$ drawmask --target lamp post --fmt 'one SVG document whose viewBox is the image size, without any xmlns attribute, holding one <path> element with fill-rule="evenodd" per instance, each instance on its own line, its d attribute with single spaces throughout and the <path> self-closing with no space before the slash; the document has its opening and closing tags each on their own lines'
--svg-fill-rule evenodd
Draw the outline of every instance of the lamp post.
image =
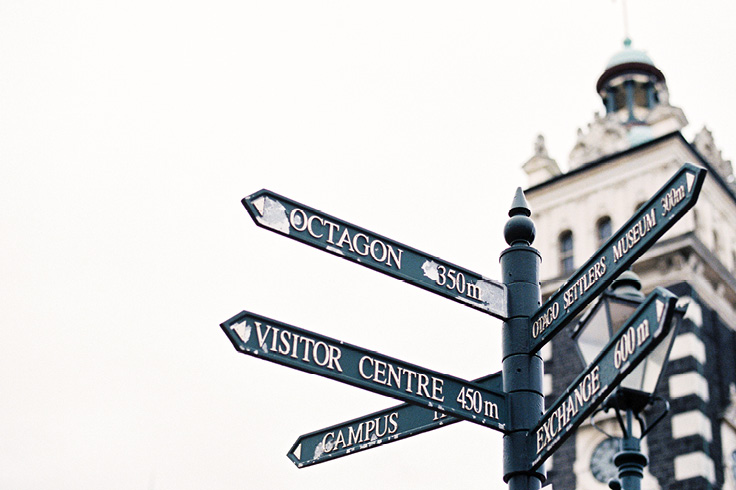
<svg viewBox="0 0 736 490">
<path fill-rule="evenodd" d="M 668 336 L 641 364 L 624 379 L 618 388 L 592 417 L 601 411 L 613 410 L 623 434 L 620 440 L 620 451 L 614 455 L 613 461 L 618 471 L 618 479 L 609 481 L 609 487 L 614 490 L 640 490 L 643 471 L 648 462 L 647 457 L 640 450 L 641 439 L 669 412 L 669 404 L 665 399 L 653 395 L 663 373 L 680 320 L 684 314 L 686 308 L 678 306 L 675 315 L 675 324 Z M 639 278 L 632 271 L 625 271 L 583 316 L 572 334 L 579 354 L 587 366 L 600 350 L 623 325 L 644 299 Z M 648 406 L 662 401 L 664 410 L 648 427 L 641 413 Z M 634 433 L 635 421 L 639 424 L 640 431 L 637 438 Z"/>
</svg>

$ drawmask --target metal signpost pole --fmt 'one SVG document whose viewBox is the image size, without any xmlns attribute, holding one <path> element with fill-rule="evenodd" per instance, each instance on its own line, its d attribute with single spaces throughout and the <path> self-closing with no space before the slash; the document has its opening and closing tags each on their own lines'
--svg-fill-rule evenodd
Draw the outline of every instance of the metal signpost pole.
<svg viewBox="0 0 736 490">
<path fill-rule="evenodd" d="M 539 268 L 541 257 L 538 251 L 530 246 L 535 236 L 535 228 L 530 216 L 531 212 L 520 187 L 516 192 L 509 214 L 510 218 L 504 229 L 504 236 L 510 247 L 503 251 L 500 257 L 502 272 L 502 282 L 506 285 L 508 293 L 508 319 L 504 322 L 502 331 L 503 353 L 502 367 L 504 390 L 507 395 L 509 411 L 507 432 L 504 436 L 504 481 L 508 483 L 509 490 L 539 490 L 546 479 L 546 473 L 543 466 L 530 472 L 531 455 L 527 453 L 527 435 L 539 421 L 544 411 L 543 384 L 543 363 L 539 354 L 530 354 L 531 327 L 530 318 L 541 305 L 541 291 L 539 281 Z"/>
<path fill-rule="evenodd" d="M 612 485 L 608 485 L 613 489 L 619 488 L 625 490 L 640 490 L 645 467 L 648 463 L 648 458 L 641 452 L 640 443 L 640 439 L 632 436 L 633 426 L 633 414 L 631 410 L 627 410 L 626 414 L 627 432 L 626 436 L 622 440 L 622 444 L 621 451 L 614 456 L 614 463 L 618 469 L 618 482 L 614 481 Z"/>
</svg>

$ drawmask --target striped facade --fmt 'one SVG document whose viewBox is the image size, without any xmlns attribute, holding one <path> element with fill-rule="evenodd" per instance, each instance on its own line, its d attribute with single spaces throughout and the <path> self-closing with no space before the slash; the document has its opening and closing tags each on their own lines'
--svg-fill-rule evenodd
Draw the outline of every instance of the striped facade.
<svg viewBox="0 0 736 490">
<path fill-rule="evenodd" d="M 623 139 L 617 144 L 602 140 L 597 148 L 594 129 L 578 139 L 583 148 L 572 151 L 569 171 L 561 172 L 539 141 L 534 156 L 524 166 L 532 185 L 525 191 L 537 229 L 536 246 L 542 254 L 542 290 L 545 297 L 554 292 L 570 276 L 569 263 L 579 266 L 598 249 L 604 224 L 608 223 L 615 232 L 685 161 L 707 168 L 708 175 L 697 205 L 634 264 L 633 270 L 641 277 L 644 294 L 661 285 L 689 301 L 688 313 L 681 324 L 670 355 L 670 361 L 657 393 L 670 401 L 671 413 L 643 440 L 643 450 L 650 459 L 641 488 L 655 490 L 736 490 L 736 277 L 736 189 L 730 165 L 714 148 L 711 135 L 702 131 L 694 141 L 688 142 L 679 130 L 687 123 L 679 108 L 666 108 L 674 127 L 648 116 L 660 109 L 651 103 L 652 86 L 666 91 L 663 74 L 637 80 L 650 80 L 648 110 L 635 113 L 639 119 L 632 124 L 632 110 L 622 117 L 614 104 L 603 95 L 615 92 L 609 85 L 627 83 L 627 74 L 642 75 L 633 64 L 606 69 L 619 78 L 612 82 L 602 77 L 598 85 L 609 113 L 592 124 L 618 126 Z M 591 458 L 607 437 L 587 422 L 558 450 L 547 465 L 549 482 L 557 489 L 604 490 L 609 486 L 598 479 L 591 468 Z M 569 337 L 570 326 L 541 351 L 545 362 L 545 393 L 548 407 L 584 368 Z M 617 426 L 612 416 L 602 413 L 596 416 L 597 425 L 612 433 Z"/>
</svg>

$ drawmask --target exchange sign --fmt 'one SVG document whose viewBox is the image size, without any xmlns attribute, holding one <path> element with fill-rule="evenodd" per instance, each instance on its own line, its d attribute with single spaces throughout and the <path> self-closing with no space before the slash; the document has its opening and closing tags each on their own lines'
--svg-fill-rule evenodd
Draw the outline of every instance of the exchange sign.
<svg viewBox="0 0 736 490">
<path fill-rule="evenodd" d="M 507 316 L 507 301 L 505 285 L 476 273 L 336 218 L 264 189 L 243 199 L 242 203 L 257 225 L 314 247 L 375 270 L 487 313 L 504 321 Z"/>
<path fill-rule="evenodd" d="M 577 378 L 545 413 L 536 427 L 527 435 L 528 451 L 532 461 L 531 471 L 537 469 L 622 381 L 658 344 L 666 338 L 670 330 L 677 297 L 662 288 L 656 288 L 633 314 L 622 328 L 616 333 L 583 373 Z"/>
</svg>

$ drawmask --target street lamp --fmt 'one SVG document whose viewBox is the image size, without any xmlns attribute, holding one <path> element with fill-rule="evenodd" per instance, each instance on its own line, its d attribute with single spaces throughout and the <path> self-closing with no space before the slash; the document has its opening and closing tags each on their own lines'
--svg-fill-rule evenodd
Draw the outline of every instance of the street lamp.
<svg viewBox="0 0 736 490">
<path fill-rule="evenodd" d="M 599 412 L 613 410 L 623 433 L 620 443 L 620 451 L 614 455 L 614 463 L 618 471 L 618 480 L 609 481 L 609 487 L 615 490 L 640 490 L 644 467 L 648 464 L 648 458 L 640 451 L 640 441 L 669 411 L 669 403 L 663 398 L 653 395 L 663 373 L 680 320 L 684 314 L 686 308 L 678 306 L 673 317 L 675 324 L 668 335 L 622 382 L 619 387 L 604 403 L 592 418 Z M 616 333 L 621 329 L 628 319 L 644 300 L 638 275 L 626 270 L 583 316 L 573 331 L 572 336 L 583 361 L 587 366 Z M 641 413 L 647 406 L 661 401 L 665 408 L 662 413 L 647 427 Z M 638 437 L 634 437 L 634 419 L 639 423 L 640 433 Z"/>
</svg>

